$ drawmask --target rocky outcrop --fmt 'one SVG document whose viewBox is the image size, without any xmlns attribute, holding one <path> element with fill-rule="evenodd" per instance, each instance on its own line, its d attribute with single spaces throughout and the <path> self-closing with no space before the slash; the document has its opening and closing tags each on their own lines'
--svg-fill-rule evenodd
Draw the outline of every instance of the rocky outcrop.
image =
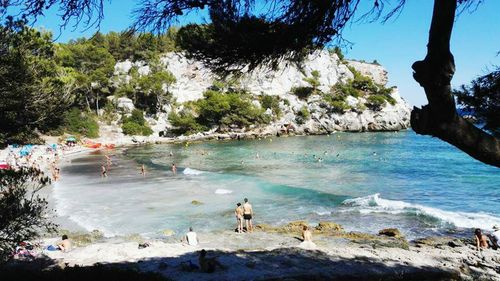
<svg viewBox="0 0 500 281">
<path fill-rule="evenodd" d="M 328 92 L 332 86 L 340 82 L 344 82 L 354 77 L 350 67 L 364 75 L 371 77 L 376 84 L 387 85 L 387 71 L 381 65 L 352 61 L 341 61 L 337 56 L 326 51 L 320 51 L 308 56 L 301 67 L 291 64 L 281 63 L 276 70 L 260 68 L 248 73 L 243 73 L 238 80 L 238 86 L 253 94 L 255 98 L 254 103 L 259 106 L 258 95 L 266 95 L 279 96 L 280 100 L 281 117 L 265 127 L 257 128 L 244 128 L 242 132 L 264 134 L 276 134 L 285 126 L 292 125 L 296 134 L 324 134 L 336 131 L 351 131 L 355 132 L 370 131 L 394 131 L 409 128 L 410 107 L 400 96 L 397 88 L 393 88 L 391 95 L 396 102 L 392 105 L 387 103 L 377 110 L 373 110 L 365 107 L 366 99 L 349 96 L 345 102 L 352 108 L 343 113 L 333 112 L 320 96 L 314 95 L 305 100 L 300 99 L 290 91 L 295 87 L 309 86 L 303 79 L 311 76 L 312 71 L 316 71 L 320 73 L 318 89 L 324 92 Z M 177 111 L 182 107 L 182 103 L 202 98 L 203 94 L 219 77 L 213 73 L 200 62 L 186 58 L 182 53 L 168 53 L 161 58 L 161 62 L 176 78 L 177 82 L 169 88 L 178 106 L 166 109 Z M 143 75 L 150 72 L 149 66 L 143 62 L 135 62 L 126 61 L 115 64 L 115 74 L 117 83 L 125 83 L 130 80 L 129 73 L 132 67 L 136 67 L 139 74 Z M 168 114 L 163 114 L 152 123 L 155 135 L 163 134 L 171 128 L 167 118 Z M 310 114 L 310 118 L 300 123 L 297 119 L 297 113 L 305 107 Z M 269 110 L 268 115 L 273 113 Z"/>
<path fill-rule="evenodd" d="M 382 235 L 390 237 L 398 238 L 402 238 L 403 236 L 399 230 L 395 228 L 387 228 L 379 231 L 379 235 Z"/>
</svg>

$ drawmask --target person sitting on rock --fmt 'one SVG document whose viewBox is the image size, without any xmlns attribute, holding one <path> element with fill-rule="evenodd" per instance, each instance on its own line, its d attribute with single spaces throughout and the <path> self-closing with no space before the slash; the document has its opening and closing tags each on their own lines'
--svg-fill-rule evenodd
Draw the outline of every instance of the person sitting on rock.
<svg viewBox="0 0 500 281">
<path fill-rule="evenodd" d="M 492 243 L 492 247 L 495 249 L 500 249 L 500 226 L 496 225 L 495 225 L 491 228 L 493 228 L 493 232 L 489 235 L 490 240 Z"/>
<path fill-rule="evenodd" d="M 484 249 L 482 248 L 486 249 L 489 247 L 488 243 L 488 239 L 486 235 L 482 234 L 481 229 L 477 228 L 479 229 L 475 229 L 475 236 L 474 236 L 476 244 L 477 250 Z"/>
<path fill-rule="evenodd" d="M 304 225 L 303 227 L 302 236 L 303 242 L 308 241 L 312 242 L 312 234 L 308 227 L 309 226 Z"/>
<path fill-rule="evenodd" d="M 310 231 L 308 226 L 304 225 L 303 227 L 302 234 L 302 241 L 299 246 L 300 247 L 304 249 L 308 249 L 311 250 L 316 249 L 317 246 L 316 245 L 312 240 L 312 232 Z"/>
<path fill-rule="evenodd" d="M 62 241 L 61 241 L 57 244 L 57 248 L 63 252 L 67 252 L 71 250 L 72 247 L 71 242 L 66 234 L 62 236 Z"/>
<path fill-rule="evenodd" d="M 185 242 L 189 245 L 193 246 L 197 246 L 199 244 L 199 240 L 197 236 L 196 232 L 194 232 L 192 227 L 190 227 L 188 232 L 187 233 L 185 237 Z"/>
</svg>

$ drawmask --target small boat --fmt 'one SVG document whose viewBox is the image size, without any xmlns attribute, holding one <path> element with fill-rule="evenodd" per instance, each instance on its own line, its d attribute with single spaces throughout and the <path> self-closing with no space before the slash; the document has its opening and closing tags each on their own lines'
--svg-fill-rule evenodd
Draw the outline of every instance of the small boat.
<svg viewBox="0 0 500 281">
<path fill-rule="evenodd" d="M 5 162 L 0 162 L 0 170 L 6 170 L 11 169 L 10 165 L 9 165 Z"/>
<path fill-rule="evenodd" d="M 86 144 L 85 147 L 90 148 L 95 148 L 93 149 L 99 148 L 103 145 L 100 143 L 92 143 L 90 142 Z"/>
</svg>

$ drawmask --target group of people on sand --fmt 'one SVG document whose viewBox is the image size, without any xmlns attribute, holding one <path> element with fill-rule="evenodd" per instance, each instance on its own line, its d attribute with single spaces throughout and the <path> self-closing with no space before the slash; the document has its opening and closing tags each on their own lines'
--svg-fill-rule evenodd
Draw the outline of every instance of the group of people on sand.
<svg viewBox="0 0 500 281">
<path fill-rule="evenodd" d="M 484 235 L 480 228 L 475 229 L 474 236 L 475 243 L 477 250 L 485 249 L 490 248 L 497 250 L 495 249 L 500 249 L 500 226 L 496 225 L 492 226 L 493 232 Z"/>
<path fill-rule="evenodd" d="M 236 204 L 237 206 L 235 210 L 235 214 L 237 222 L 237 226 L 236 231 L 239 233 L 243 233 L 244 231 L 248 232 L 252 232 L 253 230 L 252 220 L 254 215 L 252 205 L 249 203 L 247 198 L 244 198 L 244 202 L 243 205 L 239 202 Z M 243 227 L 243 220 L 245 223 L 245 227 Z"/>
</svg>

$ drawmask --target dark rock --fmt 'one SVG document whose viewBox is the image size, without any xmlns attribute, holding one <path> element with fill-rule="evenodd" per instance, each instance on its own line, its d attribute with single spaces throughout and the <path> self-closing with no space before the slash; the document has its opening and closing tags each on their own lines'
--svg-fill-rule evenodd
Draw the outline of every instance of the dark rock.
<svg viewBox="0 0 500 281">
<path fill-rule="evenodd" d="M 402 238 L 403 236 L 400 231 L 396 228 L 387 228 L 379 231 L 379 235 L 383 235 L 396 238 Z"/>
</svg>

